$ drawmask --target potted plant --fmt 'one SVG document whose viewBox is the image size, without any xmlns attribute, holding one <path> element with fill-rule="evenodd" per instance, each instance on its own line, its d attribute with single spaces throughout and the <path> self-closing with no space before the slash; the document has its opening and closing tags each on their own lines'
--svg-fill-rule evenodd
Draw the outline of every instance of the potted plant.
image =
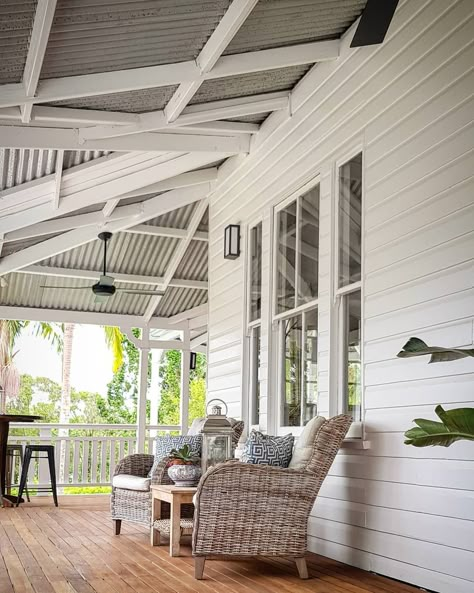
<svg viewBox="0 0 474 593">
<path fill-rule="evenodd" d="M 474 441 L 474 408 L 459 408 L 445 411 L 439 404 L 434 410 L 441 422 L 425 419 L 414 419 L 415 427 L 405 431 L 405 444 L 419 447 L 423 447 L 436 445 L 448 447 L 457 441 L 465 440 Z M 431 347 L 419 338 L 413 337 L 406 344 L 397 356 L 401 358 L 409 358 L 419 356 L 430 355 L 430 363 L 446 362 L 474 356 L 474 348 L 457 348 Z"/>
<path fill-rule="evenodd" d="M 199 465 L 199 458 L 198 458 L 192 454 L 190 446 L 186 444 L 181 448 L 172 450 L 169 455 L 170 460 L 168 464 L 168 475 L 175 485 L 181 487 L 192 487 L 197 484 L 201 476 L 201 469 Z"/>
</svg>

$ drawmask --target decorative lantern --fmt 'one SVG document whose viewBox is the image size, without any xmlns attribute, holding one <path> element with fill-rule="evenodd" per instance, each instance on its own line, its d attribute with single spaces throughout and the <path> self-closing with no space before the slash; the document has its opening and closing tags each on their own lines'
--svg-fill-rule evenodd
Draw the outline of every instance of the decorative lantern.
<svg viewBox="0 0 474 593">
<path fill-rule="evenodd" d="M 231 224 L 226 227 L 224 233 L 224 259 L 237 259 L 240 255 L 240 225 Z"/>
<path fill-rule="evenodd" d="M 211 466 L 229 459 L 232 457 L 232 439 L 233 429 L 226 415 L 228 410 L 227 405 L 221 400 L 217 399 L 209 400 L 206 410 L 207 415 L 206 420 L 201 430 L 202 436 L 202 471 L 203 473 Z M 225 414 L 222 413 L 222 408 L 219 404 L 213 406 L 210 413 L 208 413 L 209 405 L 214 402 L 221 402 L 225 407 Z"/>
</svg>

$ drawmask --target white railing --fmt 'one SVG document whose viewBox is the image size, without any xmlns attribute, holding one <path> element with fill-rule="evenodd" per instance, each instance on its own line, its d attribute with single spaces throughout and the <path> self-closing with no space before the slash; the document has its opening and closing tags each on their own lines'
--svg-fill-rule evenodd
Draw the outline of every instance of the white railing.
<svg viewBox="0 0 474 593">
<path fill-rule="evenodd" d="M 51 444 L 55 446 L 55 464 L 58 487 L 78 487 L 109 486 L 117 463 L 126 456 L 136 452 L 136 425 L 100 424 L 55 424 L 33 423 L 11 423 L 10 428 L 9 444 Z M 28 484 L 30 488 L 49 486 L 49 471 L 47 459 L 32 459 L 29 470 Z M 147 425 L 145 448 L 146 452 L 153 453 L 154 438 L 158 434 L 181 432 L 181 426 Z M 18 484 L 20 468 L 19 460 L 15 458 L 15 463 L 12 474 L 12 484 Z M 62 454 L 64 458 L 63 480 L 60 475 L 60 465 Z"/>
</svg>

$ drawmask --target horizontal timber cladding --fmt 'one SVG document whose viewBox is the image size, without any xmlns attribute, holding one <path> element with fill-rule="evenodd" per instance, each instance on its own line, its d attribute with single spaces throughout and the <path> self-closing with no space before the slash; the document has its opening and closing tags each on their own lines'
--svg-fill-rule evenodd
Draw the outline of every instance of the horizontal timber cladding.
<svg viewBox="0 0 474 593">
<path fill-rule="evenodd" d="M 313 67 L 291 94 L 292 115 L 282 112 L 270 116 L 253 142 L 251 155 L 234 157 L 220 169 L 217 190 L 212 197 L 209 236 L 209 365 L 209 395 L 229 400 L 233 411 L 246 418 L 245 253 L 235 261 L 223 260 L 222 245 L 225 225 L 240 223 L 244 237 L 247 225 L 263 218 L 262 370 L 260 426 L 275 432 L 278 399 L 275 387 L 270 316 L 272 207 L 317 175 L 321 175 L 320 236 L 319 386 L 320 409 L 327 413 L 332 396 L 329 389 L 331 241 L 331 205 L 334 198 L 333 163 L 362 146 L 364 157 L 365 195 L 364 310 L 365 436 L 369 449 L 344 448 L 336 461 L 316 503 L 309 526 L 309 548 L 321 554 L 442 593 L 468 593 L 474 589 L 474 551 L 471 540 L 474 515 L 474 450 L 470 443 L 457 443 L 449 448 L 414 449 L 403 445 L 403 433 L 416 417 L 434 418 L 434 406 L 440 402 L 447 408 L 473 406 L 474 367 L 470 359 L 430 366 L 425 359 L 401 360 L 395 356 L 409 337 L 416 335 L 433 344 L 458 346 L 472 344 L 474 332 L 474 137 L 472 121 L 474 7 L 469 0 L 401 0 L 383 45 L 350 50 L 351 34 L 343 38 L 340 59 Z"/>
</svg>

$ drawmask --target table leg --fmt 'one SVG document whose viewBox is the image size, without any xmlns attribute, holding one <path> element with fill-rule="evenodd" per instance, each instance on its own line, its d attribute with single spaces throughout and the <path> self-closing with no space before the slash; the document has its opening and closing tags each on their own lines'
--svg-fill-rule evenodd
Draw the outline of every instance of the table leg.
<svg viewBox="0 0 474 593">
<path fill-rule="evenodd" d="M 181 501 L 179 496 L 175 495 L 172 499 L 170 514 L 171 523 L 170 528 L 170 556 L 174 557 L 180 555 L 180 546 L 181 526 L 180 528 Z"/>
<path fill-rule="evenodd" d="M 156 546 L 160 545 L 160 532 L 153 527 L 154 521 L 161 519 L 161 500 L 153 496 L 152 501 L 152 515 L 151 520 L 150 539 L 150 543 L 152 546 Z"/>
</svg>

